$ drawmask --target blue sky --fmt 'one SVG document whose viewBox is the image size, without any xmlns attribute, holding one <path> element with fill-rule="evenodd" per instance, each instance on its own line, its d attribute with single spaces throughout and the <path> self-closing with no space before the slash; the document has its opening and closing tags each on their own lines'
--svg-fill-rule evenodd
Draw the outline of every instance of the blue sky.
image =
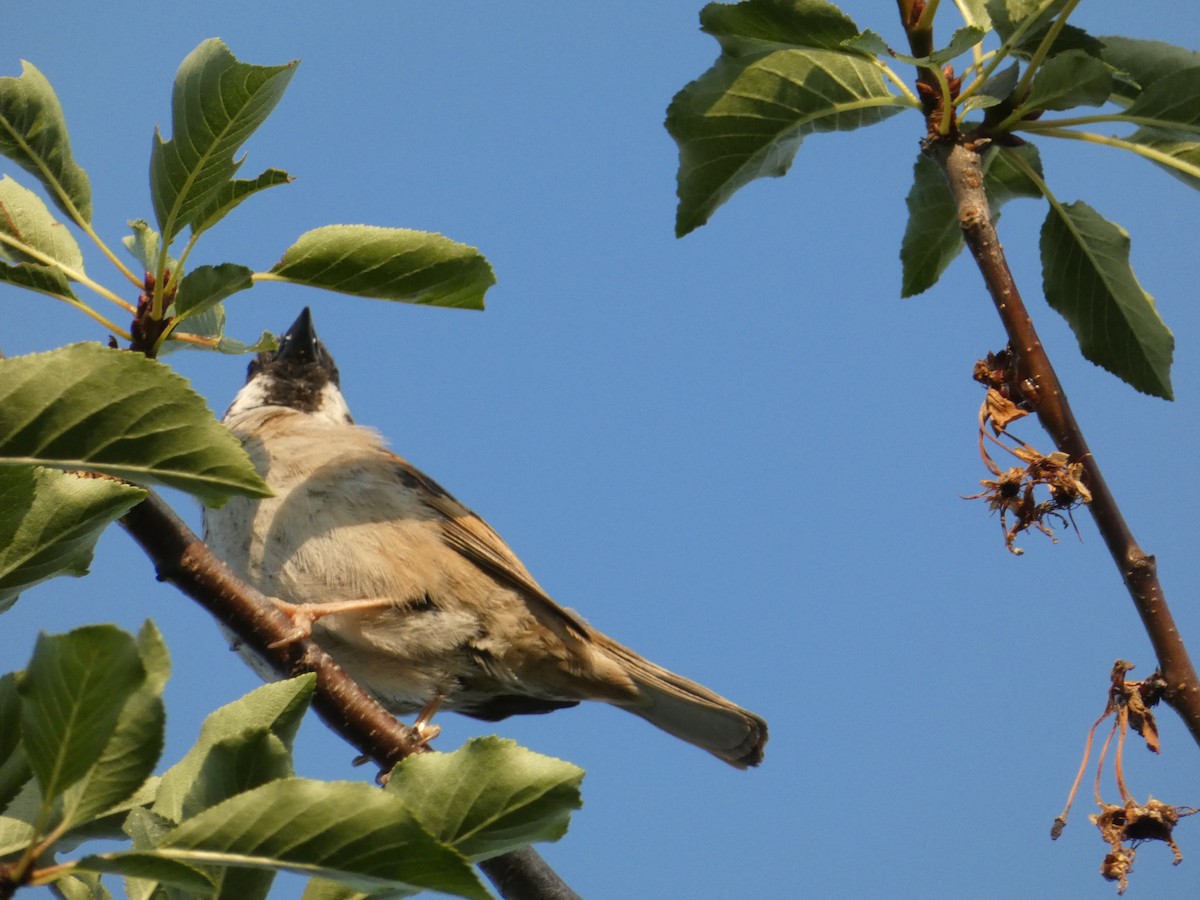
<svg viewBox="0 0 1200 900">
<path fill-rule="evenodd" d="M 1088 785 L 1061 840 L 1048 841 L 1118 656 L 1148 676 L 1155 662 L 1134 610 L 1086 512 L 1057 544 L 1027 535 L 1024 558 L 1011 557 L 984 506 L 959 499 L 977 491 L 975 359 L 1003 345 L 1003 333 L 974 269 L 960 258 L 931 293 L 901 302 L 898 251 L 921 122 L 913 113 L 855 133 L 809 137 L 787 178 L 750 185 L 689 238 L 673 238 L 675 146 L 660 124 L 672 95 L 714 61 L 718 45 L 696 29 L 700 3 L 540 3 L 238 4 L 56 3 L 53 19 L 27 3 L 6 14 L 0 72 L 16 75 L 23 57 L 43 70 L 63 101 L 77 159 L 92 175 L 98 231 L 116 246 L 129 218 L 152 217 L 146 178 L 153 125 L 169 126 L 170 83 L 181 59 L 203 39 L 218 35 L 247 63 L 303 62 L 278 110 L 248 145 L 247 174 L 278 166 L 297 178 L 247 203 L 200 243 L 191 263 L 237 262 L 265 270 L 301 232 L 328 223 L 368 223 L 439 231 L 484 251 L 499 277 L 484 314 L 393 305 L 268 284 L 229 303 L 230 332 L 243 337 L 285 328 L 306 303 L 338 363 L 354 415 L 492 523 L 551 594 L 624 643 L 760 712 L 772 725 L 764 766 L 739 773 L 624 714 L 598 705 L 489 726 L 446 714 L 441 748 L 491 730 L 586 767 L 585 804 L 566 839 L 541 851 L 584 897 L 1110 897 L 1116 892 L 1096 874 L 1104 848 L 1091 826 Z M 1176 336 L 1175 403 L 1144 397 L 1080 358 L 1067 325 L 1042 302 L 1036 238 L 1045 207 L 1027 199 L 1006 206 L 1000 235 L 1090 442 L 1144 549 L 1155 554 L 1181 630 L 1200 656 L 1195 451 L 1200 416 L 1195 195 L 1150 164 L 1100 147 L 1042 143 L 1048 181 L 1062 200 L 1083 199 L 1132 233 L 1134 268 Z M 162 627 L 174 657 L 166 761 L 183 755 L 206 712 L 258 685 L 202 611 L 167 586 L 116 528 L 102 540 L 92 578 L 54 581 L 29 592 L 3 621 L 0 671 L 23 666 L 36 632 L 111 620 L 133 630 L 149 615 Z M 87 319 L 46 299 L 0 289 L 0 347 L 8 356 L 105 336 Z M 1162 711 L 1163 757 L 1131 747 L 1126 768 L 1133 793 L 1200 807 L 1195 747 L 1173 712 Z M 1106 0 L 1082 4 L 1074 20 L 1094 34 L 1121 32 L 1200 48 L 1200 22 L 1191 3 L 1162 1 L 1146 9 Z M 1200 892 L 1200 820 L 1180 825 L 1181 868 L 1159 844 L 1141 849 L 1128 897 L 1187 898 Z M 220 414 L 242 382 L 245 359 L 179 353 L 169 358 Z M 313 720 L 300 734 L 299 772 L 330 779 L 371 777 L 348 764 L 355 753 Z M 900 45 L 894 3 L 845 2 L 849 15 Z M 88 272 L 118 290 L 124 284 L 94 252 Z M 196 504 L 173 494 L 173 504 L 197 526 Z M 1017 431 L 1043 450 L 1049 442 L 1030 424 Z M 276 896 L 298 896 L 298 882 L 281 881 Z"/>
</svg>

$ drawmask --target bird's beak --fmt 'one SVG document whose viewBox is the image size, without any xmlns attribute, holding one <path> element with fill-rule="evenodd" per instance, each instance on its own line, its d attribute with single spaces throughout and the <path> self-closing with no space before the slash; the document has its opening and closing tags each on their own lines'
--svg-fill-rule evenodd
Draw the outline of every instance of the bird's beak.
<svg viewBox="0 0 1200 900">
<path fill-rule="evenodd" d="M 278 350 L 274 353 L 274 360 L 301 364 L 318 362 L 317 348 L 319 343 L 312 321 L 310 309 L 306 306 L 295 321 L 281 338 Z"/>
</svg>

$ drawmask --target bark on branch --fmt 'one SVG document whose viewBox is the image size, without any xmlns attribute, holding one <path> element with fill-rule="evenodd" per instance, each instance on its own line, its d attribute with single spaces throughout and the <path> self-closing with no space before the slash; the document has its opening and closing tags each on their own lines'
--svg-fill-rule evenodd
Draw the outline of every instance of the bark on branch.
<svg viewBox="0 0 1200 900">
<path fill-rule="evenodd" d="M 151 495 L 120 520 L 120 524 L 151 558 L 159 579 L 173 584 L 236 633 L 239 638 L 265 658 L 281 673 L 292 676 L 313 671 L 318 679 L 312 705 L 331 729 L 385 770 L 420 747 L 415 731 L 397 720 L 351 679 L 319 646 L 310 640 L 290 641 L 272 649 L 271 643 L 286 641 L 294 626 L 265 596 L 239 580 L 155 493 Z M 578 896 L 534 850 L 527 847 L 478 864 L 506 900 L 579 900 Z"/>
</svg>

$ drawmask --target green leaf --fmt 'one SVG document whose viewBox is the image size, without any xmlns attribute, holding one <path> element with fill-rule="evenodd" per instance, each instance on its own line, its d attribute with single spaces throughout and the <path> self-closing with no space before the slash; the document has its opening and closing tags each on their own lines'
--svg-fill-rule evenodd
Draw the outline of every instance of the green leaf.
<svg viewBox="0 0 1200 900">
<path fill-rule="evenodd" d="M 16 673 L 10 672 L 0 676 L 0 723 L 15 723 L 20 709 L 20 701 L 16 689 Z M 19 728 L 6 727 L 0 730 L 0 765 L 4 764 L 13 756 L 19 752 L 20 742 Z M 1 808 L 8 801 L 0 801 Z"/>
<path fill-rule="evenodd" d="M 45 76 L 30 63 L 22 60 L 22 74 L 17 77 L 0 77 L 0 152 L 36 177 L 62 212 L 70 219 L 90 223 L 92 216 L 91 191 L 87 174 L 73 159 L 64 116 L 57 97 Z"/>
<path fill-rule="evenodd" d="M 901 248 L 902 274 L 902 297 L 911 297 L 921 293 L 933 286 L 964 245 L 955 201 L 943 174 L 936 164 L 922 153 L 915 164 L 913 185 L 906 200 L 909 218 Z M 1021 156 L 1039 174 L 1043 168 L 1035 146 L 1028 144 L 1015 148 L 992 148 L 983 159 L 984 184 L 993 221 L 999 220 L 1002 205 L 1017 197 L 1041 197 L 1040 190 L 1011 159 L 1013 155 Z"/>
<path fill-rule="evenodd" d="M 165 712 L 161 695 L 169 674 L 169 656 L 161 635 L 151 621 L 146 621 L 138 636 L 137 647 L 143 673 L 142 682 L 130 696 L 121 710 L 113 734 L 99 750 L 93 748 L 94 763 L 83 778 L 66 791 L 63 803 L 63 821 L 69 829 L 89 821 L 130 798 L 149 778 L 163 748 Z"/>
<path fill-rule="evenodd" d="M 151 161 L 151 191 L 159 228 L 168 243 L 189 224 L 195 234 L 225 213 L 214 216 L 214 210 L 221 207 L 229 184 L 241 163 L 233 156 L 276 106 L 294 73 L 297 62 L 276 66 L 256 66 L 239 62 L 219 38 L 202 42 L 182 63 L 176 77 L 172 100 L 172 140 L 166 141 L 156 129 Z"/>
<path fill-rule="evenodd" d="M 839 51 L 844 43 L 858 35 L 859 29 L 847 15 L 834 5 L 823 0 L 747 0 L 736 4 L 710 3 L 700 12 L 701 30 L 717 38 L 724 52 L 730 55 L 754 54 L 775 49 L 781 44 Z"/>
<path fill-rule="evenodd" d="M 1003 69 L 996 72 L 974 93 L 963 103 L 960 109 L 960 114 L 964 115 L 972 109 L 993 107 L 1009 100 L 1018 83 L 1019 71 L 1019 64 L 1015 62 Z"/>
<path fill-rule="evenodd" d="M 105 348 L 97 344 L 76 344 L 45 353 L 0 360 L 0 463 L 94 470 L 141 483 L 160 483 L 192 493 L 209 505 L 219 505 L 232 495 L 270 496 L 239 443 L 212 415 L 203 401 L 172 369 L 138 354 Z"/>
<path fill-rule="evenodd" d="M 292 182 L 292 177 L 286 172 L 275 169 L 268 169 L 254 179 L 237 179 L 224 184 L 207 208 L 198 213 L 193 228 L 197 234 L 209 229 L 250 196 L 271 187 Z"/>
<path fill-rule="evenodd" d="M 128 878 L 148 879 L 196 893 L 201 897 L 210 896 L 216 885 L 214 878 L 197 866 L 184 861 L 163 856 L 152 851 L 132 852 L 101 854 L 84 857 L 76 862 L 76 868 L 85 871 L 122 875 Z"/>
<path fill-rule="evenodd" d="M 111 894 L 101 882 L 99 873 L 73 872 L 53 882 L 53 887 L 61 896 L 65 900 L 110 900 Z"/>
<path fill-rule="evenodd" d="M 159 233 L 152 228 L 144 218 L 127 222 L 134 234 L 122 238 L 123 245 L 141 264 L 146 273 L 155 273 L 161 246 Z M 166 268 L 173 273 L 178 271 L 178 262 L 168 255 L 166 262 Z"/>
<path fill-rule="evenodd" d="M 276 349 L 278 345 L 275 337 L 270 331 L 264 331 L 258 340 L 252 344 L 225 337 L 224 332 L 226 320 L 226 312 L 220 302 L 198 314 L 192 315 L 178 329 L 178 334 L 188 334 L 216 341 L 215 346 L 198 345 L 181 341 L 174 329 L 160 351 L 161 355 L 183 349 L 209 349 L 228 354 L 256 353 Z"/>
<path fill-rule="evenodd" d="M 1195 139 L 1195 135 L 1200 134 L 1200 67 L 1192 67 L 1177 70 L 1156 80 L 1125 110 L 1123 117 L 1134 120 L 1142 126 L 1156 128 L 1186 139 Z"/>
<path fill-rule="evenodd" d="M 145 671 L 133 638 L 112 625 L 82 627 L 64 635 L 39 635 L 31 661 L 17 685 L 21 701 L 21 725 L 25 751 L 45 798 L 54 799 L 84 776 L 96 760 L 97 749 L 105 746 L 117 727 L 119 716 L 130 696 L 144 683 Z"/>
<path fill-rule="evenodd" d="M 176 823 L 245 788 L 230 791 L 218 765 L 207 762 L 216 747 L 220 747 L 223 761 L 244 752 L 255 767 L 263 763 L 254 761 L 256 752 L 275 778 L 291 772 L 274 768 L 276 751 L 262 735 L 270 735 L 284 752 L 288 753 L 315 689 L 315 675 L 307 675 L 266 685 L 215 711 L 206 718 L 197 742 L 179 762 L 164 774 L 153 809 L 154 813 Z"/>
<path fill-rule="evenodd" d="M 24 264 L 13 266 L 0 262 L 0 282 L 35 291 L 59 299 L 77 301 L 77 297 L 71 289 L 67 279 L 59 269 L 44 265 Z"/>
<path fill-rule="evenodd" d="M 911 65 L 923 67 L 935 66 L 940 67 L 961 55 L 983 39 L 985 32 L 980 28 L 969 26 L 955 31 L 948 46 L 925 57 L 915 57 L 895 52 L 886 43 L 883 38 L 870 29 L 842 44 L 845 48 L 855 50 L 885 59 L 894 58 Z"/>
<path fill-rule="evenodd" d="M 452 753 L 426 753 L 409 756 L 394 769 L 386 790 L 395 793 L 430 833 L 474 861 L 490 858 L 536 841 L 556 840 L 567 832 L 571 812 L 582 806 L 579 786 L 585 772 L 570 763 L 537 754 L 509 740 L 489 737 L 474 739 Z"/>
<path fill-rule="evenodd" d="M 187 273 L 180 282 L 174 305 L 175 318 L 185 319 L 198 315 L 220 303 L 230 295 L 253 286 L 251 278 L 253 271 L 247 267 L 231 263 L 227 263 L 216 266 L 200 266 Z"/>
<path fill-rule="evenodd" d="M 15 239 L 27 247 L 77 272 L 83 272 L 83 259 L 81 251 L 71 232 L 56 220 L 38 196 L 6 175 L 0 178 L 0 234 Z M 45 259 L 34 257 L 0 240 L 0 255 L 11 262 L 48 265 Z"/>
<path fill-rule="evenodd" d="M 1157 312 L 1152 298 L 1141 288 L 1129 264 L 1130 241 L 1127 233 L 1083 202 L 1064 205 L 1054 203 L 1043 226 L 1040 240 L 1045 294 L 1050 305 L 1065 317 L 1075 333 L 1084 356 L 1143 392 L 1172 400 L 1170 376 L 1174 339 Z"/>
<path fill-rule="evenodd" d="M 1072 50 L 1051 57 L 1036 71 L 1029 96 L 1021 106 L 1023 113 L 1046 109 L 1053 110 L 1064 110 L 1079 106 L 1100 106 L 1107 100 L 1112 91 L 1112 72 L 1105 63 L 1079 50 Z"/>
<path fill-rule="evenodd" d="M 7 816 L 0 816 L 0 858 L 20 853 L 32 844 L 38 837 L 38 832 L 30 823 L 18 818 Z"/>
<path fill-rule="evenodd" d="M 987 12 L 985 0 L 963 0 L 958 4 L 966 24 L 977 27 L 986 32 L 993 30 L 993 25 Z"/>
<path fill-rule="evenodd" d="M 1121 73 L 1114 81 L 1114 95 L 1130 101 L 1135 100 L 1143 90 L 1150 87 L 1162 78 L 1182 69 L 1200 67 L 1200 54 L 1165 42 L 1144 40 L 1120 36 L 1105 36 L 1100 39 L 1104 45 L 1102 55 L 1104 60 Z"/>
<path fill-rule="evenodd" d="M 123 483 L 31 466 L 0 466 L 0 612 L 11 606 L 21 591 L 57 575 L 83 576 L 88 572 L 96 542 L 104 529 L 145 497 L 145 491 Z"/>
<path fill-rule="evenodd" d="M 437 890 L 458 896 L 485 899 L 490 897 L 463 856 L 430 836 L 399 799 L 362 783 L 324 783 L 295 778 L 275 781 L 239 795 L 182 823 L 161 841 L 155 855 L 197 865 L 235 865 L 268 868 L 280 867 L 307 875 L 337 880 L 363 891 L 410 888 Z"/>
<path fill-rule="evenodd" d="M 1183 140 L 1169 133 L 1165 134 L 1149 128 L 1140 128 L 1125 139 L 1162 154 L 1167 159 L 1151 159 L 1155 164 L 1194 189 L 1200 189 L 1200 141 Z"/>
<path fill-rule="evenodd" d="M 677 236 L 685 235 L 701 225 L 741 187 L 760 177 L 779 177 L 786 173 L 804 137 L 813 132 L 844 131 L 876 123 L 908 107 L 907 101 L 890 93 L 885 77 L 874 61 L 846 48 L 820 49 L 807 33 L 808 4 L 787 4 L 773 0 L 749 0 L 733 8 L 739 15 L 722 18 L 723 32 L 714 32 L 726 50 L 712 68 L 677 94 L 667 112 L 666 128 L 679 145 Z M 753 26 L 759 16 L 773 16 L 771 30 Z M 844 41 L 858 32 L 846 34 L 848 19 L 834 33 Z M 755 53 L 746 52 L 743 39 L 752 40 Z"/>
<path fill-rule="evenodd" d="M 437 306 L 483 309 L 485 292 L 496 282 L 490 264 L 476 249 L 434 233 L 360 225 L 329 225 L 304 233 L 285 253 L 280 262 L 270 270 L 275 279 L 366 297 Z"/>
<path fill-rule="evenodd" d="M 985 7 L 996 33 L 1006 42 L 1019 27 L 1024 27 L 1027 34 L 1034 29 L 1047 27 L 1054 18 L 1063 8 L 1068 0 L 1056 0 L 1048 5 L 1042 0 L 986 0 Z"/>
</svg>

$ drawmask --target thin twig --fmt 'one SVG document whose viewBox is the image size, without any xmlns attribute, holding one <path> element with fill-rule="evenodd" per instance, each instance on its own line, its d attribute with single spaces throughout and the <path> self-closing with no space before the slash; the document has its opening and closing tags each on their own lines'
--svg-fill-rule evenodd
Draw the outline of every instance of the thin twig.
<svg viewBox="0 0 1200 900">
<path fill-rule="evenodd" d="M 418 734 L 395 718 L 360 687 L 312 640 L 293 640 L 294 625 L 260 593 L 239 580 L 154 492 L 126 515 L 119 522 L 152 560 L 159 579 L 173 584 L 237 634 L 239 638 L 286 676 L 314 672 L 318 678 L 312 706 L 335 733 L 386 770 L 421 746 Z M 479 864 L 505 900 L 578 900 L 578 896 L 532 848 L 525 847 Z"/>
</svg>

